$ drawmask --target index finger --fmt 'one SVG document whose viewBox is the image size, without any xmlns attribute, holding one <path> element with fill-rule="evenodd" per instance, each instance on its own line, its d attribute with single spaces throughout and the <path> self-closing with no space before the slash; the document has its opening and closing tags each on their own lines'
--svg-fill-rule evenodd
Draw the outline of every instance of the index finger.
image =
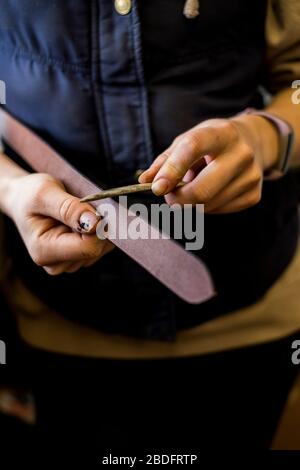
<svg viewBox="0 0 300 470">
<path fill-rule="evenodd" d="M 155 177 L 152 186 L 152 191 L 157 195 L 161 195 L 166 194 L 172 190 L 183 178 L 189 169 L 194 165 L 202 158 L 208 154 L 214 156 L 220 153 L 227 146 L 227 139 L 223 138 L 219 130 L 209 127 L 205 127 L 192 130 L 181 139 L 170 153 L 169 157 L 165 160 Z"/>
<path fill-rule="evenodd" d="M 51 265 L 63 262 L 73 262 L 92 259 L 100 256 L 106 243 L 98 239 L 96 235 L 82 235 L 78 233 L 65 230 L 65 226 L 59 226 L 54 228 L 47 233 L 43 234 L 39 239 L 39 264 L 44 265 Z"/>
</svg>

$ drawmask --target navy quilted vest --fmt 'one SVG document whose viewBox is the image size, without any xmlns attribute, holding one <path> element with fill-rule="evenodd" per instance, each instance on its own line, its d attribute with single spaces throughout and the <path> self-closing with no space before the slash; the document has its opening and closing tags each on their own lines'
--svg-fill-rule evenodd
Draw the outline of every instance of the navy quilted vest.
<svg viewBox="0 0 300 470">
<path fill-rule="evenodd" d="M 201 0 L 199 17 L 190 20 L 183 16 L 184 0 L 132 0 L 132 9 L 128 15 L 122 16 L 116 11 L 112 0 L 6 0 L 1 2 L 0 19 L 0 79 L 7 83 L 7 110 L 33 129 L 84 173 L 97 182 L 110 185 L 132 182 L 135 171 L 148 165 L 179 134 L 207 118 L 231 116 L 249 106 L 262 106 L 260 87 L 264 80 L 266 2 L 261 0 Z M 131 260 L 116 250 L 94 266 L 74 274 L 51 278 L 30 260 L 12 224 L 7 224 L 9 247 L 16 272 L 32 290 L 50 306 L 74 321 L 87 324 L 106 332 L 125 334 L 143 338 L 174 340 L 177 330 L 200 323 L 257 300 L 279 276 L 294 254 L 297 238 L 297 202 L 292 175 L 288 175 L 279 181 L 265 184 L 263 198 L 258 205 L 239 214 L 206 217 L 205 246 L 199 254 L 213 273 L 218 292 L 216 298 L 202 305 L 190 306 L 181 301 Z"/>
</svg>

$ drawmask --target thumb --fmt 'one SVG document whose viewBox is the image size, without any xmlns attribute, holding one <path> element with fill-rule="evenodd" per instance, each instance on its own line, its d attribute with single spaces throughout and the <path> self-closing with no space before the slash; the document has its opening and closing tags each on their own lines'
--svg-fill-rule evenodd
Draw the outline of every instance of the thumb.
<svg viewBox="0 0 300 470">
<path fill-rule="evenodd" d="M 86 203 L 81 203 L 79 199 L 71 195 L 59 186 L 54 186 L 45 194 L 43 215 L 49 216 L 74 230 L 90 234 L 95 233 L 96 227 L 100 219 L 95 210 L 92 206 Z"/>
</svg>

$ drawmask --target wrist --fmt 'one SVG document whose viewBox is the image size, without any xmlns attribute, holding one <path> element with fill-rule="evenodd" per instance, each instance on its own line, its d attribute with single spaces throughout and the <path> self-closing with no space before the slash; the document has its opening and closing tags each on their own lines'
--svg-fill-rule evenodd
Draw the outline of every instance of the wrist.
<svg viewBox="0 0 300 470">
<path fill-rule="evenodd" d="M 13 208 L 15 204 L 14 200 L 15 200 L 16 189 L 15 188 L 15 182 L 16 178 L 14 177 L 8 177 L 4 178 L 1 178 L 0 187 L 0 208 L 1 212 L 2 212 L 9 217 L 12 218 L 13 212 Z"/>
<path fill-rule="evenodd" d="M 276 128 L 269 120 L 262 116 L 256 115 L 238 115 L 231 120 L 239 124 L 243 133 L 253 149 L 263 171 L 267 172 L 273 169 L 277 165 L 279 158 L 279 151 L 280 147 L 279 142 L 279 135 Z"/>
<path fill-rule="evenodd" d="M 3 176 L 0 177 L 0 211 L 12 219 L 13 217 L 14 208 L 16 203 L 16 196 L 19 192 L 18 188 L 19 180 L 23 177 L 28 175 L 29 173 L 19 167 L 15 165 L 7 165 L 8 158 L 2 155 L 1 156 L 1 161 L 3 156 L 6 160 L 3 164 Z M 2 171 L 2 165 L 1 168 Z"/>
</svg>

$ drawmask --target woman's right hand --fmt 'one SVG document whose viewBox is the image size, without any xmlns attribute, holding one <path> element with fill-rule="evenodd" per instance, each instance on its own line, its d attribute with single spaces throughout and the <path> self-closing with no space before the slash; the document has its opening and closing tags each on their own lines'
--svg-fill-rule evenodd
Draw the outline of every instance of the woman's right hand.
<svg viewBox="0 0 300 470">
<path fill-rule="evenodd" d="M 79 199 L 67 193 L 61 182 L 46 174 L 29 174 L 25 173 L 11 180 L 8 186 L 8 192 L 6 196 L 8 210 L 6 211 L 15 223 L 31 257 L 36 264 L 42 267 L 51 275 L 56 275 L 66 272 L 74 272 L 81 268 L 92 265 L 108 252 L 113 249 L 113 245 L 108 241 L 99 240 L 95 233 L 99 219 L 93 207 L 86 203 L 80 203 Z"/>
</svg>

